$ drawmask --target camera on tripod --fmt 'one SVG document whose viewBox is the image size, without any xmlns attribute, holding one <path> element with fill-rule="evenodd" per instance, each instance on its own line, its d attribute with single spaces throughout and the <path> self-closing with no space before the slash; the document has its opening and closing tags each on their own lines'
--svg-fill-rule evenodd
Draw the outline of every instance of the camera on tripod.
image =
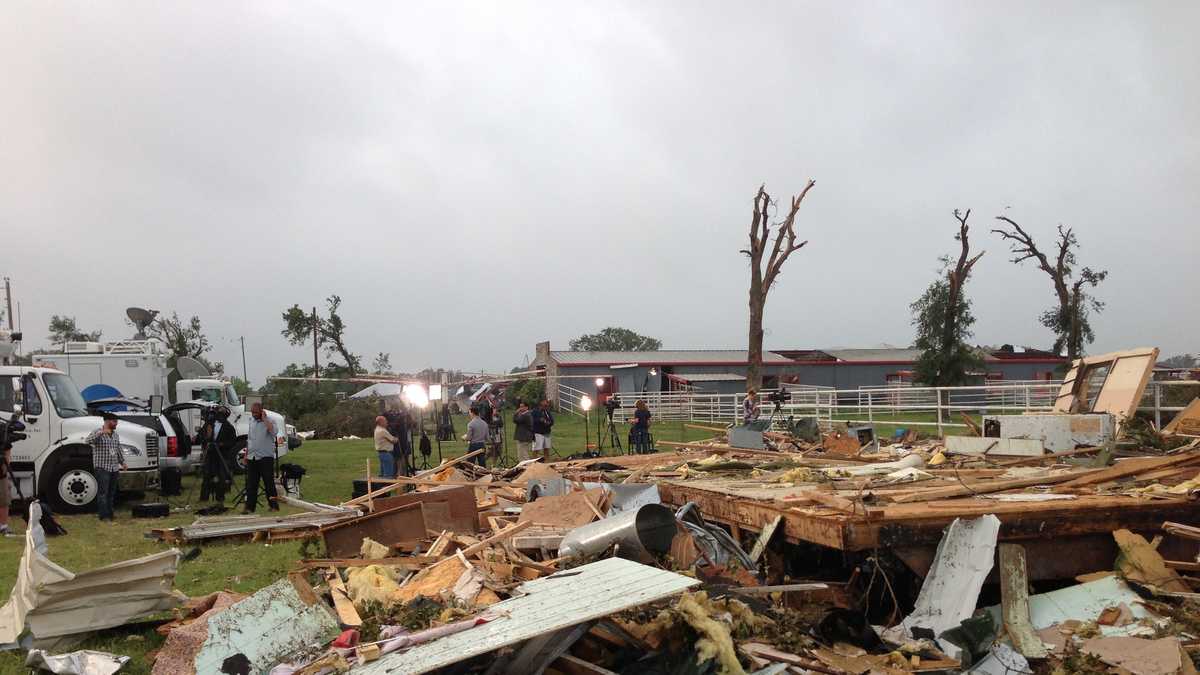
<svg viewBox="0 0 1200 675">
<path fill-rule="evenodd" d="M 27 434 L 23 433 L 26 429 L 25 424 L 18 419 L 13 419 L 8 421 L 0 420 L 0 452 L 4 452 L 10 450 L 15 442 L 27 439 Z"/>
<path fill-rule="evenodd" d="M 791 401 L 792 397 L 792 392 L 782 389 L 778 389 L 764 392 L 764 397 L 766 401 L 773 403 L 776 408 L 780 407 L 784 403 Z"/>
<path fill-rule="evenodd" d="M 614 412 L 622 406 L 617 395 L 613 394 L 605 401 L 604 406 L 607 412 L 607 416 L 611 422 L 614 416 Z"/>
</svg>

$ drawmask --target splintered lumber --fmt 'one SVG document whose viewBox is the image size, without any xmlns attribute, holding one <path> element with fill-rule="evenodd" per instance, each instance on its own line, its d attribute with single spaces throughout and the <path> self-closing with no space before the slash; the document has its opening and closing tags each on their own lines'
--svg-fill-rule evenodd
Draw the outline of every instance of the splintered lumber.
<svg viewBox="0 0 1200 675">
<path fill-rule="evenodd" d="M 1200 398 L 1195 398 L 1167 424 L 1162 429 L 1163 435 L 1171 435 L 1178 434 L 1187 436 L 1200 435 Z"/>
<path fill-rule="evenodd" d="M 1191 539 L 1200 539 L 1200 528 L 1194 527 L 1179 523 L 1168 521 L 1163 523 L 1162 528 L 1165 532 Z"/>
<path fill-rule="evenodd" d="M 1085 447 L 1063 452 L 1048 454 L 1037 456 L 993 462 L 993 465 L 997 467 L 1008 467 L 1039 463 L 1046 460 L 1055 460 L 1061 458 L 1094 453 L 1104 449 L 1101 447 Z"/>
<path fill-rule="evenodd" d="M 438 562 L 439 558 L 428 556 L 405 556 L 397 557 L 372 559 L 354 558 L 337 558 L 303 559 L 297 565 L 303 569 L 337 568 L 352 567 L 362 567 L 374 565 L 397 567 L 412 571 L 418 571 L 431 564 Z"/>
<path fill-rule="evenodd" d="M 446 468 L 454 466 L 461 463 L 466 460 L 474 457 L 482 453 L 486 452 L 486 447 L 446 461 L 431 469 L 420 471 L 413 476 L 416 478 L 421 478 L 438 473 Z"/>
<path fill-rule="evenodd" d="M 1178 574 L 1166 565 L 1162 557 L 1143 536 L 1119 528 L 1112 533 L 1120 552 L 1117 562 L 1117 569 L 1128 579 L 1165 592 L 1188 592 L 1192 590 Z"/>
<path fill-rule="evenodd" d="M 728 427 L 715 427 L 688 423 L 683 424 L 686 428 L 723 433 L 728 431 Z"/>
<path fill-rule="evenodd" d="M 757 563 L 765 551 L 771 539 L 779 527 L 783 520 L 783 516 L 777 516 L 761 530 L 759 535 L 750 553 L 750 557 L 753 562 Z"/>
<path fill-rule="evenodd" d="M 406 484 L 411 484 L 412 479 L 381 479 L 371 480 L 368 475 L 368 484 L 388 482 L 388 485 L 342 503 L 341 507 L 354 506 L 369 502 L 376 497 L 389 493 Z M 446 462 L 435 469 L 426 470 L 415 475 L 418 479 L 434 471 L 438 471 L 484 452 L 486 448 L 467 454 Z M 444 482 L 432 481 L 418 484 L 456 485 L 464 482 Z"/>
<path fill-rule="evenodd" d="M 507 539 L 519 532 L 533 525 L 533 521 L 525 521 L 510 526 L 502 530 L 498 533 L 488 537 L 460 551 L 465 556 L 473 555 L 487 547 Z"/>
<path fill-rule="evenodd" d="M 1044 643 L 1035 633 L 1030 618 L 1027 566 L 1024 548 L 1018 544 L 1002 543 L 998 545 L 999 551 L 1002 617 L 1004 627 L 1017 650 L 1026 658 L 1045 658 L 1047 652 Z"/>
<path fill-rule="evenodd" d="M 1013 489 L 1032 487 L 1042 485 L 1061 484 L 1076 478 L 1081 473 L 1065 473 L 1057 475 L 1038 476 L 1026 478 L 989 481 L 981 481 L 971 484 L 927 489 L 904 495 L 899 495 L 891 498 L 893 502 L 904 503 L 934 501 L 944 499 L 993 493 Z"/>
<path fill-rule="evenodd" d="M 326 569 L 325 578 L 329 586 L 335 610 L 341 624 L 345 628 L 359 628 L 362 624 L 362 620 L 355 608 L 337 568 L 331 566 Z"/>
<path fill-rule="evenodd" d="M 1175 466 L 1193 463 L 1200 463 L 1200 453 L 1192 452 L 1160 458 L 1138 458 L 1123 460 L 1110 467 L 1089 473 L 1060 484 L 1058 489 L 1079 487 L 1104 483 L 1171 466 Z"/>
<path fill-rule="evenodd" d="M 976 436 L 983 436 L 983 431 L 966 412 L 960 411 L 960 417 L 969 430 Z"/>
<path fill-rule="evenodd" d="M 848 513 L 854 513 L 856 509 L 856 504 L 852 500 L 829 493 L 816 490 L 805 490 L 794 494 L 783 497 L 782 501 L 789 502 L 804 501 L 811 502 L 837 510 Z"/>
</svg>

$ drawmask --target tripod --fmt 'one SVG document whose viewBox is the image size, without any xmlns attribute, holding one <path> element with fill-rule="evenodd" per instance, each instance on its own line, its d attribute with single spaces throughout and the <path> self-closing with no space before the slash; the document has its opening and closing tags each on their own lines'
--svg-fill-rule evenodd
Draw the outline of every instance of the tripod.
<svg viewBox="0 0 1200 675">
<path fill-rule="evenodd" d="M 607 418 L 607 428 L 603 437 L 607 437 L 612 447 L 624 454 L 624 449 L 621 444 L 620 437 L 617 431 L 612 413 L 610 412 Z"/>
</svg>

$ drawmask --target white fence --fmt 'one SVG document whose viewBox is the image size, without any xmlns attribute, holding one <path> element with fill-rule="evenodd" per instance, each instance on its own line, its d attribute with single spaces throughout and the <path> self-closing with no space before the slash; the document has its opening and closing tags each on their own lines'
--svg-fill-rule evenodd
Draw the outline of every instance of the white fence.
<svg viewBox="0 0 1200 675">
<path fill-rule="evenodd" d="M 907 427 L 934 427 L 940 435 L 949 427 L 966 427 L 957 413 L 982 414 L 1013 414 L 1051 410 L 1061 386 L 1061 381 L 1026 381 L 962 387 L 873 386 L 850 390 L 838 390 L 816 387 L 788 387 L 792 400 L 780 404 L 775 419 L 782 421 L 789 417 L 816 417 L 824 429 L 834 422 L 853 424 L 883 424 Z M 631 410 L 637 400 L 645 400 L 655 419 L 728 424 L 740 418 L 743 394 L 711 394 L 691 392 L 624 392 L 619 394 L 623 410 Z M 1161 427 L 1194 396 L 1200 395 L 1200 381 L 1163 381 L 1149 383 L 1139 410 L 1153 413 L 1156 424 Z M 559 407 L 566 412 L 583 415 L 579 404 L 584 392 L 559 383 Z M 775 410 L 774 404 L 764 399 L 759 402 L 764 417 Z M 1171 391 L 1171 387 L 1188 387 L 1192 390 Z"/>
</svg>

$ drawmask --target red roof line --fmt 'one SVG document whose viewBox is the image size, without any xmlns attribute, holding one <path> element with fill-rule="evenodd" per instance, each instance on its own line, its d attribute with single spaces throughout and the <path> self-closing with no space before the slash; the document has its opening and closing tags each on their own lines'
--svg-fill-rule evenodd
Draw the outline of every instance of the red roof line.
<svg viewBox="0 0 1200 675">
<path fill-rule="evenodd" d="M 749 366 L 748 361 L 684 361 L 680 362 L 656 361 L 614 362 L 559 362 L 558 367 L 605 367 L 635 363 L 640 366 Z M 786 361 L 764 361 L 763 365 L 782 366 L 847 366 L 856 365 L 879 366 L 914 365 L 916 360 L 866 360 L 858 361 L 812 360 L 796 361 L 788 360 Z M 1064 357 L 1041 357 L 996 359 L 991 357 L 985 357 L 985 363 L 1002 364 L 1062 364 L 1068 360 Z"/>
</svg>

